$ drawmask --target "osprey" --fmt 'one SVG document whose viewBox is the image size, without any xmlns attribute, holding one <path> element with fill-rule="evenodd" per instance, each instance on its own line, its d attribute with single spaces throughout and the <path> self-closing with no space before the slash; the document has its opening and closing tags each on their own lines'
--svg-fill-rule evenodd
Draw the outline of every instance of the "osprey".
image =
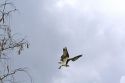
<svg viewBox="0 0 125 83">
<path fill-rule="evenodd" d="M 68 47 L 64 47 L 63 49 L 63 53 L 60 60 L 61 62 L 58 63 L 62 65 L 58 68 L 61 69 L 62 66 L 69 67 L 68 63 L 71 59 L 71 61 L 75 61 L 79 58 L 83 56 L 82 55 L 78 55 L 72 58 L 69 58 L 69 54 L 67 48 Z"/>
</svg>

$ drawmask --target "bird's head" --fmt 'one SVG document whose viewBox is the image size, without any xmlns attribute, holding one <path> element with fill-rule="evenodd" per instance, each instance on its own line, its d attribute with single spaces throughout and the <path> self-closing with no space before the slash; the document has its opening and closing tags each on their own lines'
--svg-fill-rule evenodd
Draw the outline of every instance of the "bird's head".
<svg viewBox="0 0 125 83">
<path fill-rule="evenodd" d="M 63 51 L 66 51 L 67 49 L 67 47 L 65 47 L 64 46 Z"/>
</svg>

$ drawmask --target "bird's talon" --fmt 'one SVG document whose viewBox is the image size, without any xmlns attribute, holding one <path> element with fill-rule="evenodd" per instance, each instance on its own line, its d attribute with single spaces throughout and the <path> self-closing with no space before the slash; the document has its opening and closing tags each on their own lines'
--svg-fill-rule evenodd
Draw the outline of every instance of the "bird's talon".
<svg viewBox="0 0 125 83">
<path fill-rule="evenodd" d="M 69 67 L 69 65 L 66 65 L 66 67 Z"/>
</svg>

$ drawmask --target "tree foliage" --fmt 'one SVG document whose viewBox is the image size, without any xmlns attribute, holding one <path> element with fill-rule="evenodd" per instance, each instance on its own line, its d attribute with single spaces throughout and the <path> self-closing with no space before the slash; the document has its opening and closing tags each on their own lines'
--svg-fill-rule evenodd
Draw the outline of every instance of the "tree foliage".
<svg viewBox="0 0 125 83">
<path fill-rule="evenodd" d="M 16 75 L 16 73 L 21 71 L 25 72 L 27 71 L 23 68 L 19 68 L 15 69 L 12 70 L 9 63 L 7 63 L 8 59 L 8 56 L 9 58 L 11 54 L 9 53 L 13 52 L 17 52 L 17 53 L 19 56 L 24 49 L 25 48 L 29 48 L 29 44 L 24 38 L 20 38 L 19 40 L 15 38 L 15 34 L 12 34 L 12 33 L 9 22 L 8 17 L 9 19 L 10 14 L 11 14 L 16 11 L 17 11 L 17 10 L 13 4 L 7 1 L 4 1 L 4 2 L 0 4 L 0 83 L 15 83 L 15 80 L 14 79 Z"/>
</svg>

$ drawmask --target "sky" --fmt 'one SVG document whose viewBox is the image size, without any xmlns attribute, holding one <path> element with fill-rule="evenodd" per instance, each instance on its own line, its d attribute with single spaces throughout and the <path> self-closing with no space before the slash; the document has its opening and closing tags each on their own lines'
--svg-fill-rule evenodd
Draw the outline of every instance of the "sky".
<svg viewBox="0 0 125 83">
<path fill-rule="evenodd" d="M 13 0 L 14 3 L 18 10 L 12 17 L 12 28 L 14 33 L 19 33 L 21 37 L 25 37 L 30 43 L 30 48 L 25 50 L 22 54 L 22 56 L 17 56 L 13 59 L 13 63 L 15 63 L 15 67 L 28 67 L 34 83 L 125 83 L 125 50 L 124 52 L 125 46 L 125 9 L 124 0 Z M 66 46 L 67 47 L 70 55 L 72 57 L 79 54 L 84 54 L 84 56 L 77 61 L 69 63 L 70 67 L 66 68 L 58 69 L 59 65 L 58 62 L 62 53 L 62 48 Z"/>
</svg>

